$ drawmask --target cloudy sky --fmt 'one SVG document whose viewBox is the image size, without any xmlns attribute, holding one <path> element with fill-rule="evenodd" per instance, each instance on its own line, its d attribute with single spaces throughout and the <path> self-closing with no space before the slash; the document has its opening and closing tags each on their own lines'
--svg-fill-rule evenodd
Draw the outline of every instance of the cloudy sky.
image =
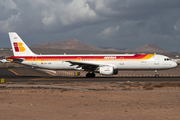
<svg viewBox="0 0 180 120">
<path fill-rule="evenodd" d="M 152 43 L 157 45 L 162 48 L 168 51 L 180 52 L 180 0 L 0 0 L 0 47 L 10 47 L 8 32 L 17 32 L 21 38 L 25 41 L 28 46 L 30 46 L 40 42 L 51 42 L 69 39 L 76 39 L 84 43 L 100 47 L 112 47 L 120 49 L 134 49 L 139 47 L 148 43 Z"/>
</svg>

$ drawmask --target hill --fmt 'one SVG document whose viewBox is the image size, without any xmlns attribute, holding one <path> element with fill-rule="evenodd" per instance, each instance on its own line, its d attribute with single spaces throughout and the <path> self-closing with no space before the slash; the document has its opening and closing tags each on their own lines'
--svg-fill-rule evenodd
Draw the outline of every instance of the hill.
<svg viewBox="0 0 180 120">
<path fill-rule="evenodd" d="M 169 52 L 151 43 L 150 43 L 148 44 L 147 44 L 131 51 L 136 52 L 140 52 L 153 53 L 167 53 Z"/>
<path fill-rule="evenodd" d="M 36 44 L 30 47 L 33 48 L 45 48 L 60 49 L 66 49 L 81 50 L 87 50 L 98 51 L 102 51 L 105 49 L 100 48 L 90 45 L 88 45 L 79 41 L 75 39 L 68 39 L 70 40 L 56 41 L 52 43 L 48 43 L 44 42 Z"/>
<path fill-rule="evenodd" d="M 36 44 L 30 47 L 33 48 L 44 48 L 53 49 L 70 50 L 80 50 L 93 51 L 97 51 L 101 52 L 99 51 L 109 52 L 107 51 L 116 52 L 121 52 L 136 53 L 140 52 L 147 53 L 169 53 L 169 52 L 151 43 L 145 45 L 133 50 L 128 49 L 126 50 L 119 50 L 111 48 L 107 49 L 105 49 L 101 48 L 86 44 L 75 39 L 68 39 L 70 40 L 56 41 L 51 43 L 43 42 Z"/>
</svg>

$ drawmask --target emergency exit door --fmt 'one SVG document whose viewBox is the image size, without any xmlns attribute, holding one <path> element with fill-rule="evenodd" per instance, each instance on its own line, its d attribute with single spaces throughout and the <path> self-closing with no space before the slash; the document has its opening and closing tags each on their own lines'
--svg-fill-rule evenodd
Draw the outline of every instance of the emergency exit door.
<svg viewBox="0 0 180 120">
<path fill-rule="evenodd" d="M 37 67 L 37 58 L 38 57 L 34 56 L 32 58 L 32 66 Z"/>
</svg>

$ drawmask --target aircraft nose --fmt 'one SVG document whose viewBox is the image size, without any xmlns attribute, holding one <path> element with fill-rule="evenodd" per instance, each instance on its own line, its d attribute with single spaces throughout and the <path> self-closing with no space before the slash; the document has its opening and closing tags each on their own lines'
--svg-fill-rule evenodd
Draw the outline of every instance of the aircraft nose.
<svg viewBox="0 0 180 120">
<path fill-rule="evenodd" d="M 176 67 L 177 65 L 176 61 L 175 63 L 174 61 L 172 64 L 172 67 Z"/>
</svg>

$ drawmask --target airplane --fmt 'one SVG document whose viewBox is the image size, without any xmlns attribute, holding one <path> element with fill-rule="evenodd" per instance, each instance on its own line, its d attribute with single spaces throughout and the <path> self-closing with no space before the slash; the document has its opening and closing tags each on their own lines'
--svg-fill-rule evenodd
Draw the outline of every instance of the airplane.
<svg viewBox="0 0 180 120">
<path fill-rule="evenodd" d="M 78 70 L 87 71 L 86 77 L 95 77 L 95 73 L 99 73 L 103 75 L 114 75 L 118 74 L 118 70 L 155 70 L 155 77 L 159 77 L 158 72 L 156 71 L 160 70 L 169 69 L 173 68 L 177 66 L 177 63 L 172 61 L 169 57 L 163 55 L 157 54 L 104 54 L 78 54 L 72 55 L 68 54 L 58 55 L 39 55 L 32 52 L 29 48 L 18 35 L 17 33 L 13 32 L 9 32 L 9 35 L 11 44 L 13 51 L 14 56 L 9 56 L 6 60 L 17 63 L 30 66 L 35 67 L 46 69 L 59 70 Z"/>
<path fill-rule="evenodd" d="M 6 63 L 11 61 L 7 61 L 5 56 L 1 56 L 0 59 L 0 63 Z"/>
<path fill-rule="evenodd" d="M 10 62 L 12 61 L 7 61 L 6 59 L 2 59 L 1 61 L 0 59 L 0 63 L 5 63 Z"/>
</svg>

